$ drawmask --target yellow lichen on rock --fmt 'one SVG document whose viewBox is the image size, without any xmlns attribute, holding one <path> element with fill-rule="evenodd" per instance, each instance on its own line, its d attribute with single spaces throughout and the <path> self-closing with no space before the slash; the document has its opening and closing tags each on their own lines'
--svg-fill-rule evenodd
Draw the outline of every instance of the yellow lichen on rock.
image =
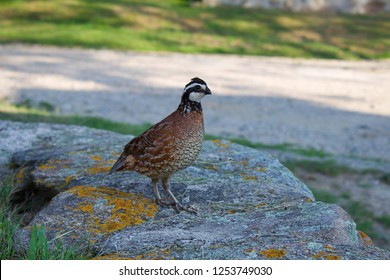
<svg viewBox="0 0 390 280">
<path fill-rule="evenodd" d="M 91 175 L 98 174 L 96 173 L 108 172 L 111 168 L 112 166 L 115 162 L 115 160 L 110 160 L 104 161 L 101 156 L 97 155 L 92 155 L 94 156 L 90 156 L 91 159 L 97 162 L 96 164 L 86 169 L 86 172 Z"/>
<path fill-rule="evenodd" d="M 86 213 L 92 214 L 93 212 L 93 207 L 92 203 L 88 203 L 81 205 L 80 208 L 83 212 L 88 212 Z"/>
<path fill-rule="evenodd" d="M 322 251 L 318 253 L 313 255 L 312 258 L 316 259 L 329 260 L 340 260 L 341 258 L 340 256 L 323 251 Z"/>
<path fill-rule="evenodd" d="M 240 174 L 245 181 L 251 180 L 255 181 L 258 180 L 258 177 L 254 175 L 250 175 L 246 173 L 247 172 L 252 173 L 252 169 L 254 171 L 261 172 L 263 173 L 267 171 L 267 168 L 265 167 L 260 166 L 254 167 L 255 168 L 249 166 L 250 164 L 248 160 L 245 159 L 240 162 L 243 168 L 244 169 L 242 170 L 246 172 L 240 172 L 242 173 Z"/>
<path fill-rule="evenodd" d="M 214 139 L 216 140 L 211 140 L 211 142 L 212 142 L 216 145 L 223 148 L 227 148 L 231 145 L 228 143 L 223 143 L 222 140 L 218 139 Z"/>
<path fill-rule="evenodd" d="M 86 169 L 86 172 L 91 175 L 98 174 L 96 173 L 108 172 L 111 168 L 111 166 L 109 166 L 95 165 L 91 167 Z"/>
<path fill-rule="evenodd" d="M 101 156 L 95 155 L 94 155 L 90 157 L 92 160 L 97 161 L 102 161 L 102 160 Z"/>
<path fill-rule="evenodd" d="M 280 259 L 286 256 L 287 252 L 287 250 L 283 249 L 270 249 L 266 250 L 260 251 L 257 253 L 260 255 L 264 255 L 266 258 L 271 259 Z"/>
<path fill-rule="evenodd" d="M 335 250 L 334 247 L 333 247 L 329 245 L 326 245 L 323 247 L 329 250 L 334 251 Z"/>
<path fill-rule="evenodd" d="M 87 223 L 87 227 L 86 230 L 93 234 L 98 234 L 109 233 L 142 223 L 148 219 L 154 217 L 158 211 L 158 207 L 153 200 L 147 198 L 142 195 L 129 193 L 105 187 L 77 186 L 68 191 L 75 194 L 84 200 L 79 204 L 79 210 L 91 216 L 90 218 L 86 219 Z M 94 202 L 104 203 L 98 207 L 94 207 Z"/>
<path fill-rule="evenodd" d="M 247 254 L 251 254 L 256 253 L 256 249 L 254 248 L 248 248 L 244 250 L 244 253 Z"/>
<path fill-rule="evenodd" d="M 134 260 L 169 260 L 169 259 L 173 260 L 175 258 L 170 257 L 170 253 L 171 253 L 170 249 L 166 248 L 162 249 L 159 249 L 144 253 L 135 257 Z"/>
<path fill-rule="evenodd" d="M 135 260 L 132 258 L 126 257 L 118 253 L 113 253 L 105 255 L 97 256 L 91 259 L 92 260 Z"/>
<path fill-rule="evenodd" d="M 26 175 L 26 168 L 20 168 L 17 172 L 15 176 L 15 178 L 17 181 L 21 181 L 25 179 Z"/>
<path fill-rule="evenodd" d="M 13 179 L 14 183 L 14 190 L 16 190 L 20 188 L 20 187 L 24 188 L 24 184 L 25 186 L 27 180 L 29 180 L 29 172 L 27 167 L 20 167 L 14 175 Z"/>
<path fill-rule="evenodd" d="M 65 179 L 65 185 L 68 186 L 71 180 L 75 179 L 77 176 L 75 175 L 71 175 L 73 176 L 66 176 Z"/>
<path fill-rule="evenodd" d="M 326 256 L 327 260 L 341 260 L 341 257 L 337 255 L 334 255 L 330 254 Z"/>
<path fill-rule="evenodd" d="M 263 167 L 259 166 L 260 167 L 255 167 L 253 170 L 260 172 L 264 172 L 263 173 L 267 171 L 267 167 Z"/>
<path fill-rule="evenodd" d="M 124 256 L 123 254 L 119 253 L 113 253 L 94 257 L 92 260 L 162 260 L 175 259 L 171 257 L 170 256 L 170 249 L 166 248 L 164 249 L 158 249 L 151 251 L 145 253 L 131 258 L 131 257 Z"/>
<path fill-rule="evenodd" d="M 43 170 L 54 169 L 57 167 L 53 165 L 43 164 L 42 164 L 38 166 L 38 169 Z"/>
<path fill-rule="evenodd" d="M 45 170 L 49 170 L 58 168 L 62 168 L 70 166 L 72 164 L 71 160 L 67 159 L 58 159 L 54 158 L 49 160 L 48 161 L 37 166 L 37 168 L 44 171 Z"/>
<path fill-rule="evenodd" d="M 257 177 L 253 175 L 249 175 L 244 172 L 243 171 L 240 175 L 242 176 L 243 180 L 247 181 L 251 180 L 254 181 L 258 180 L 258 177 Z"/>
<path fill-rule="evenodd" d="M 357 232 L 359 235 L 364 245 L 371 246 L 375 245 L 374 244 L 372 240 L 367 234 L 363 232 L 358 230 Z"/>
</svg>

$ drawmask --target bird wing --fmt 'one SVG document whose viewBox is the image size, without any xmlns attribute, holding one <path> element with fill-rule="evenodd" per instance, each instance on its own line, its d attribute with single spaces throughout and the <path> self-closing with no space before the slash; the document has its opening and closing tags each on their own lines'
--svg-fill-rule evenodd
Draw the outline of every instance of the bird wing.
<svg viewBox="0 0 390 280">
<path fill-rule="evenodd" d="M 123 154 L 128 155 L 136 155 L 143 154 L 147 148 L 150 148 L 155 146 L 156 144 L 156 140 L 158 140 L 159 136 L 163 135 L 163 131 L 168 125 L 168 123 L 166 122 L 161 121 L 153 126 L 143 133 L 137 137 L 133 138 L 124 148 Z"/>
<path fill-rule="evenodd" d="M 155 147 L 162 142 L 166 142 L 160 138 L 164 135 L 170 135 L 165 132 L 171 121 L 170 119 L 172 115 L 170 115 L 158 123 L 154 125 L 146 131 L 140 135 L 132 139 L 124 148 L 122 153 L 116 162 L 111 169 L 110 173 L 121 170 L 125 163 L 126 163 L 126 159 L 130 156 L 142 155 L 148 149 Z"/>
</svg>

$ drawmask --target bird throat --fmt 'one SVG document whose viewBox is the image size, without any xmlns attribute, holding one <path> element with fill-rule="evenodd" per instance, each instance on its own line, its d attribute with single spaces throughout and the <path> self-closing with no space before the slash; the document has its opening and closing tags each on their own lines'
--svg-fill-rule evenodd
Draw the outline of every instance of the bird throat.
<svg viewBox="0 0 390 280">
<path fill-rule="evenodd" d="M 200 102 L 192 101 L 186 98 L 184 100 L 183 98 L 178 108 L 178 111 L 180 111 L 180 113 L 185 114 L 196 111 L 197 112 L 202 112 L 202 107 Z"/>
</svg>

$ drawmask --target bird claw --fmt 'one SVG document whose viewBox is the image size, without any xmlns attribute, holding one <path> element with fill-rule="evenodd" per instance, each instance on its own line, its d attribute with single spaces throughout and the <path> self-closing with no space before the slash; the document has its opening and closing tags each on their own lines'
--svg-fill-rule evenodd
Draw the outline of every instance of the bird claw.
<svg viewBox="0 0 390 280">
<path fill-rule="evenodd" d="M 163 206 L 174 206 L 176 211 L 179 213 L 182 211 L 185 211 L 191 213 L 197 214 L 197 212 L 198 210 L 191 206 L 184 206 L 179 203 L 175 203 L 174 201 L 162 199 L 156 199 L 158 205 Z"/>
<path fill-rule="evenodd" d="M 174 201 L 162 199 L 156 199 L 158 205 L 163 206 L 172 206 L 176 205 Z"/>
<path fill-rule="evenodd" d="M 181 203 L 176 203 L 175 206 L 176 211 L 180 213 L 182 209 L 183 210 L 186 211 L 190 213 L 197 214 L 197 212 L 198 210 L 191 206 L 187 206 L 185 207 L 180 204 Z"/>
</svg>

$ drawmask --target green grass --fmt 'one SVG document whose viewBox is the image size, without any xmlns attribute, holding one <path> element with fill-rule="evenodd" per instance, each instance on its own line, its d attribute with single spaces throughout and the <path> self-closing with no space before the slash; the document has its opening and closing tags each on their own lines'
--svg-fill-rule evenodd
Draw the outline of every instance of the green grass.
<svg viewBox="0 0 390 280">
<path fill-rule="evenodd" d="M 385 216 L 376 217 L 376 220 L 382 224 L 383 225 L 389 228 L 390 228 L 390 215 L 383 215 Z"/>
<path fill-rule="evenodd" d="M 282 151 L 291 152 L 309 157 L 316 157 L 323 158 L 329 155 L 325 152 L 317 149 L 312 148 L 308 148 L 304 149 L 289 143 L 279 144 L 275 144 L 255 143 L 249 140 L 242 138 L 237 138 L 225 137 L 224 139 L 228 140 L 234 143 L 256 149 L 269 150 L 277 150 Z M 222 137 L 207 134 L 205 137 L 206 140 L 212 140 L 219 139 Z"/>
<path fill-rule="evenodd" d="M 19 227 L 19 216 L 16 210 L 11 207 L 8 200 L 12 187 L 11 179 L 7 178 L 0 184 L 0 259 L 3 260 L 17 259 L 22 260 L 22 259 L 35 260 L 68 260 L 81 259 L 85 258 L 78 253 L 75 247 L 69 248 L 64 248 L 60 242 L 56 243 L 55 248 L 50 247 L 51 243 L 46 239 L 44 227 L 42 226 L 38 228 L 36 225 L 33 225 L 29 247 L 26 253 L 17 252 L 13 242 L 15 233 Z"/>
<path fill-rule="evenodd" d="M 369 235 L 372 238 L 378 238 L 378 235 L 374 229 L 374 225 L 373 225 L 375 221 L 388 226 L 389 221 L 390 221 L 388 216 L 375 217 L 372 212 L 367 209 L 361 202 L 354 201 L 347 199 L 340 199 L 339 197 L 328 191 L 323 190 L 311 189 L 312 192 L 317 201 L 321 201 L 327 203 L 338 204 L 344 208 L 353 219 L 355 221 L 357 229 L 362 231 Z"/>
<path fill-rule="evenodd" d="M 376 218 L 372 215 L 374 214 L 368 210 L 361 202 L 355 201 L 351 201 L 342 207 L 344 207 L 344 208 L 353 218 L 356 224 L 356 228 L 364 232 L 374 239 L 378 237 L 378 235 L 375 231 L 373 227 L 373 224 Z"/>
<path fill-rule="evenodd" d="M 334 160 L 324 160 L 320 161 L 308 160 L 287 160 L 282 163 L 287 167 L 293 172 L 294 172 L 299 168 L 303 169 L 307 172 L 318 173 L 333 177 L 344 173 L 351 172 L 357 172 L 345 166 L 337 164 Z"/>
<path fill-rule="evenodd" d="M 321 201 L 326 203 L 337 204 L 339 201 L 338 197 L 332 193 L 328 191 L 313 189 L 311 189 L 312 192 L 317 201 Z"/>
<path fill-rule="evenodd" d="M 276 145 L 260 143 L 255 143 L 249 140 L 242 138 L 231 138 L 227 137 L 229 138 L 224 138 L 234 143 L 245 146 L 257 149 L 269 149 L 286 150 L 290 150 L 295 148 L 292 144 L 285 143 L 287 144 L 274 144 Z M 209 135 L 205 138 L 208 140 L 220 139 L 221 137 Z"/>
<path fill-rule="evenodd" d="M 95 0 L 23 0 L 7 1 L 1 0 L 0 5 L 0 43 L 20 42 L 62 46 L 78 46 L 96 48 L 106 48 L 145 51 L 161 51 L 191 53 L 209 53 L 297 57 L 343 59 L 373 59 L 390 57 L 390 15 L 383 14 L 370 16 L 302 13 L 295 13 L 279 11 L 253 10 L 223 7 L 215 8 L 190 6 L 188 0 L 115 0 L 111 1 Z"/>
<path fill-rule="evenodd" d="M 98 117 L 93 117 L 74 115 L 61 115 L 54 113 L 55 109 L 53 105 L 47 102 L 39 103 L 36 109 L 29 98 L 15 105 L 9 104 L 4 102 L 0 102 L 0 120 L 5 120 L 25 122 L 39 122 L 86 126 L 92 128 L 107 130 L 123 134 L 139 135 L 151 126 L 151 124 L 143 124 L 137 125 L 113 121 Z M 241 138 L 226 138 L 231 142 L 245 146 L 257 149 L 277 150 L 288 151 L 310 157 L 317 157 L 322 158 L 328 155 L 325 152 L 311 148 L 307 149 L 303 149 L 287 143 L 273 145 L 261 143 L 254 143 L 248 140 Z M 208 134 L 206 134 L 204 139 L 209 140 L 220 139 L 220 137 Z"/>
<path fill-rule="evenodd" d="M 7 179 L 2 182 L 0 186 L 0 260 L 8 259 L 12 259 L 16 253 L 13 244 L 13 237 L 17 228 L 17 223 L 14 218 L 13 219 L 14 214 L 10 207 L 8 203 L 8 197 L 12 189 L 9 186 L 9 180 Z"/>
<path fill-rule="evenodd" d="M 258 149 L 262 149 L 277 150 L 293 152 L 297 154 L 303 155 L 309 157 L 317 157 L 322 158 L 330 155 L 325 152 L 314 148 L 307 148 L 305 149 L 297 147 L 294 145 L 289 143 L 279 144 L 274 144 L 254 143 L 246 139 L 238 138 L 227 138 L 231 141 L 238 144 Z"/>
<path fill-rule="evenodd" d="M 29 248 L 27 254 L 21 257 L 31 260 L 74 260 L 87 259 L 78 253 L 77 253 L 75 247 L 69 248 L 64 248 L 59 241 L 54 249 L 50 248 L 50 242 L 46 239 L 44 226 L 38 227 L 34 224 L 32 229 Z"/>
<path fill-rule="evenodd" d="M 52 110 L 33 108 L 29 101 L 17 105 L 13 105 L 2 102 L 0 102 L 0 120 L 5 120 L 25 122 L 37 122 L 54 123 L 72 125 L 80 125 L 92 128 L 108 130 L 119 133 L 126 134 L 138 135 L 151 126 L 150 124 L 136 125 L 132 125 L 125 123 L 117 122 L 98 117 L 93 117 L 74 115 L 66 116 L 57 114 L 50 112 Z M 46 105 L 46 107 L 52 108 L 52 105 Z"/>
<path fill-rule="evenodd" d="M 380 178 L 381 181 L 389 185 L 390 185 L 390 173 L 385 173 L 387 174 L 382 174 L 382 176 Z"/>
</svg>

